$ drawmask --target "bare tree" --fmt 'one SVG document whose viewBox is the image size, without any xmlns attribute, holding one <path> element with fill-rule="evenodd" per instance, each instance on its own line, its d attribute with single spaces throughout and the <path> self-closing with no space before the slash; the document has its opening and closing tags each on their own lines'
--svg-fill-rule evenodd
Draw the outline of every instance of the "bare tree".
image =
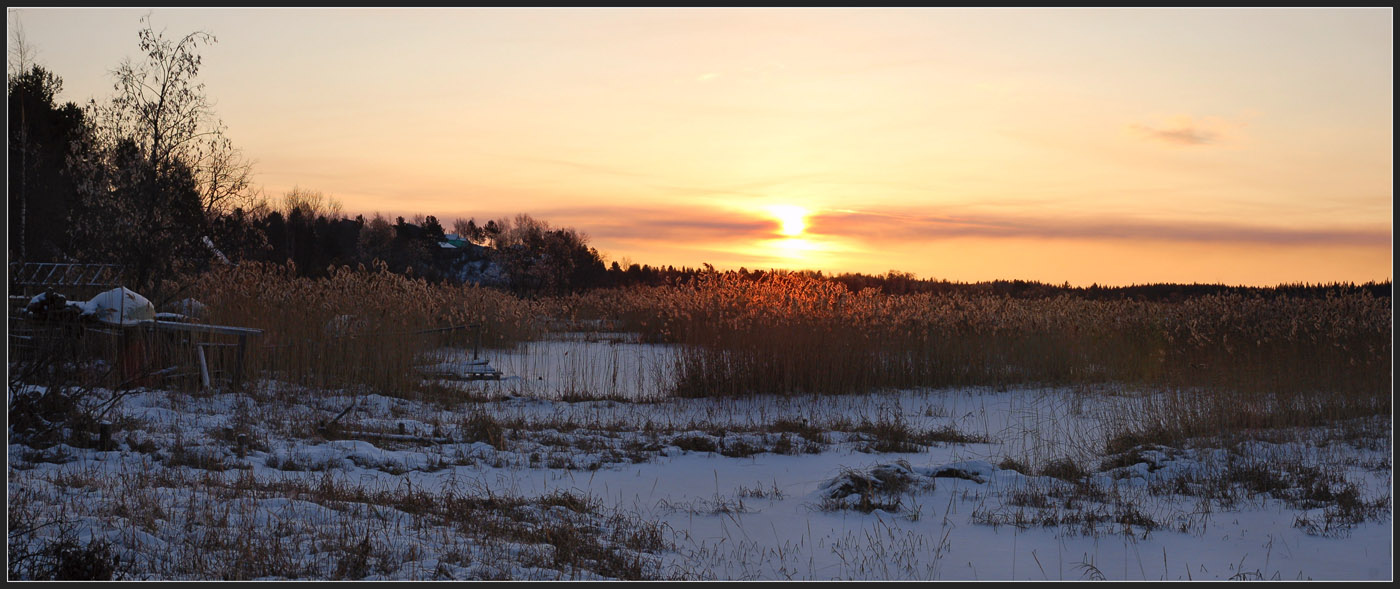
<svg viewBox="0 0 1400 589">
<path fill-rule="evenodd" d="M 121 137 L 133 139 L 147 156 L 157 174 L 177 158 L 191 164 L 200 160 L 209 140 L 222 132 L 221 126 L 214 118 L 211 104 L 204 92 L 204 84 L 196 82 L 202 59 L 196 51 L 201 46 L 218 42 L 213 35 L 204 31 L 192 32 L 175 41 L 164 38 L 164 33 L 153 30 L 148 15 L 140 19 L 144 27 L 139 31 L 140 47 L 147 59 L 139 63 L 127 58 L 114 72 L 116 93 L 105 113 L 108 125 L 107 131 Z"/>
<path fill-rule="evenodd" d="M 463 219 L 459 218 L 454 223 L 453 228 L 455 233 L 462 239 L 474 244 L 482 245 L 484 238 L 484 233 L 481 227 L 478 226 L 473 218 L 469 219 Z"/>
<path fill-rule="evenodd" d="M 210 218 L 238 207 L 251 205 L 254 197 L 251 188 L 252 165 L 227 137 L 225 126 L 215 115 L 202 83 L 195 82 L 203 63 L 198 48 L 218 42 L 210 32 L 196 31 L 175 40 L 165 38 L 164 31 L 154 31 L 148 15 L 141 19 L 140 48 L 147 58 L 137 63 L 128 58 L 114 71 L 116 96 L 100 112 L 107 140 L 122 138 L 134 140 L 148 157 L 157 175 L 173 161 L 180 160 L 191 169 L 199 186 L 202 208 Z"/>
<path fill-rule="evenodd" d="M 200 30 L 172 40 L 153 28 L 148 15 L 142 18 L 138 45 L 146 57 L 138 63 L 126 58 L 113 73 L 116 93 L 106 105 L 89 104 L 97 152 L 80 161 L 70 157 L 70 164 L 85 169 L 81 192 L 86 216 L 74 222 L 74 230 L 95 256 L 106 257 L 127 265 L 135 284 L 158 292 L 163 282 L 173 274 L 199 266 L 210 256 L 202 243 L 211 221 L 205 214 L 246 189 L 246 167 L 223 135 L 223 125 L 213 115 L 211 103 L 197 79 L 202 61 L 197 49 L 216 42 L 214 35 Z"/>
<path fill-rule="evenodd" d="M 470 227 L 474 227 L 474 220 L 459 218 L 454 221 L 452 226 L 454 234 L 458 235 L 461 239 L 470 239 Z"/>
<path fill-rule="evenodd" d="M 250 189 L 241 207 L 249 218 L 257 219 L 261 219 L 274 212 L 275 208 L 270 198 L 262 187 L 258 187 Z"/>
<path fill-rule="evenodd" d="M 301 216 L 309 220 L 313 220 L 321 216 L 333 219 L 340 217 L 343 209 L 342 203 L 333 197 L 329 197 L 320 191 L 303 189 L 298 186 L 293 188 L 284 195 L 285 214 L 289 216 L 295 211 L 300 211 Z"/>
<path fill-rule="evenodd" d="M 19 231 L 17 242 L 19 249 L 18 254 L 20 259 L 26 259 L 29 191 L 28 172 L 28 159 L 32 149 L 28 131 L 27 114 L 22 101 L 19 110 L 20 120 L 10 122 L 17 130 L 11 138 L 11 149 L 20 153 L 21 161 L 19 172 L 19 195 L 11 195 L 11 198 L 19 197 Z M 34 49 L 29 44 L 16 11 L 9 11 L 7 16 L 13 15 L 15 22 L 10 28 L 13 44 L 7 48 L 7 61 L 8 87 L 13 85 L 15 80 L 28 70 L 34 58 Z"/>
<path fill-rule="evenodd" d="M 13 17 L 13 24 L 9 26 L 11 43 L 7 48 L 7 72 L 10 77 L 15 77 L 29 70 L 36 61 L 38 50 L 29 44 L 17 10 L 9 9 L 6 17 Z"/>
<path fill-rule="evenodd" d="M 220 132 L 208 144 L 209 149 L 202 154 L 202 159 L 194 164 L 196 178 L 200 186 L 202 204 L 206 217 L 211 219 L 239 208 L 250 210 L 255 206 L 259 195 L 252 186 L 252 162 L 244 158 L 241 151 L 233 146 L 231 141 Z"/>
</svg>

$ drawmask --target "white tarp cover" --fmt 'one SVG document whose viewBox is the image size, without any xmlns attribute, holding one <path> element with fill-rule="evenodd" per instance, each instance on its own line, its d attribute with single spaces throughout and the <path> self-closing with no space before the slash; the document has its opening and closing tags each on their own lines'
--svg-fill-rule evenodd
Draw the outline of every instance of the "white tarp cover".
<svg viewBox="0 0 1400 589">
<path fill-rule="evenodd" d="M 118 287 L 95 296 L 83 305 L 83 316 L 111 325 L 133 326 L 144 320 L 154 320 L 156 315 L 154 306 L 148 299 L 124 287 Z"/>
<path fill-rule="evenodd" d="M 186 298 L 170 304 L 165 307 L 165 311 L 189 317 L 202 318 L 207 315 L 207 309 L 205 305 L 199 301 L 193 298 Z"/>
</svg>

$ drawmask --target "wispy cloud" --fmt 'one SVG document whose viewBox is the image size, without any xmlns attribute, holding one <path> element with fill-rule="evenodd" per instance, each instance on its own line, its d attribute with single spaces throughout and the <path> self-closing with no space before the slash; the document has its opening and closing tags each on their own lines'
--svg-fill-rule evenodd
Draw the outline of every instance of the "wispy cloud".
<svg viewBox="0 0 1400 589">
<path fill-rule="evenodd" d="M 677 244 L 731 242 L 771 238 L 777 232 L 778 224 L 776 220 L 719 209 L 695 206 L 680 206 L 663 208 L 603 206 L 593 207 L 559 208 L 541 211 L 539 217 L 566 225 L 573 225 L 596 239 L 635 242 L 669 242 Z"/>
<path fill-rule="evenodd" d="M 1209 130 L 1186 127 L 1182 127 L 1167 129 L 1158 129 L 1140 125 L 1133 127 L 1148 136 L 1164 142 L 1181 145 L 1203 145 L 1215 142 L 1218 138 L 1218 134 Z"/>
<path fill-rule="evenodd" d="M 811 216 L 809 229 L 812 233 L 856 237 L 872 242 L 887 241 L 914 242 L 966 237 L 1040 239 L 1119 240 L 1270 245 L 1312 245 L 1390 246 L 1392 237 L 1391 228 L 1378 226 L 1318 228 L 1300 228 L 1218 222 L 1100 218 L 1065 218 L 997 216 L 976 214 L 958 215 L 930 215 L 857 211 L 827 211 Z"/>
<path fill-rule="evenodd" d="M 1183 116 L 1164 123 L 1152 124 L 1134 124 L 1129 127 L 1141 136 L 1147 139 L 1180 146 L 1199 146 L 1219 143 L 1226 135 L 1227 129 L 1236 126 L 1222 119 L 1210 118 L 1199 120 Z"/>
</svg>

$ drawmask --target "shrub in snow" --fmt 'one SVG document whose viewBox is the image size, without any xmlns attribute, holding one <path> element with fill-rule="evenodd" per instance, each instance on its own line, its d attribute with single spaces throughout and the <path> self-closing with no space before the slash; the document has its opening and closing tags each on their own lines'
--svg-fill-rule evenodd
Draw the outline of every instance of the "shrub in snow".
<svg viewBox="0 0 1400 589">
<path fill-rule="evenodd" d="M 853 495 L 866 496 L 876 493 L 890 495 L 899 494 L 917 482 L 927 482 L 927 478 L 914 470 L 907 462 L 901 461 L 894 463 L 879 464 L 872 467 L 866 472 L 848 470 L 823 484 L 821 488 L 824 495 L 832 499 L 844 499 Z"/>
</svg>

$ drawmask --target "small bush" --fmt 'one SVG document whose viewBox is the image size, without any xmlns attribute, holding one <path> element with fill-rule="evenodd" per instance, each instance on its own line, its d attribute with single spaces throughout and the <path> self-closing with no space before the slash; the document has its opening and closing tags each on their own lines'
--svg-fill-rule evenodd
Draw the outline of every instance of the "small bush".
<svg viewBox="0 0 1400 589">
<path fill-rule="evenodd" d="M 506 449 L 505 430 L 499 421 L 483 411 L 476 411 L 468 415 L 460 429 L 464 442 L 484 442 L 499 450 Z"/>
<path fill-rule="evenodd" d="M 820 443 L 826 443 L 826 433 L 825 429 L 817 425 L 809 423 L 808 419 L 786 418 L 779 418 L 767 426 L 768 431 L 796 434 L 809 441 Z"/>
<path fill-rule="evenodd" d="M 1062 458 L 1050 462 L 1041 467 L 1038 475 L 1051 477 L 1071 482 L 1077 482 L 1082 480 L 1088 473 L 1075 462 L 1068 458 Z"/>
<path fill-rule="evenodd" d="M 856 427 L 856 431 L 867 434 L 873 438 L 865 447 L 867 451 L 883 453 L 909 453 L 922 451 L 928 445 L 923 441 L 925 437 L 912 428 L 899 415 L 889 416 L 883 415 L 875 421 L 866 420 Z"/>
<path fill-rule="evenodd" d="M 728 457 L 741 458 L 763 453 L 764 449 L 741 438 L 736 438 L 721 442 L 723 443 L 719 450 L 721 455 Z"/>
<path fill-rule="evenodd" d="M 1003 470 L 1011 470 L 1028 475 L 1033 473 L 1030 467 L 1025 464 L 1010 457 L 1004 458 L 998 463 L 997 468 Z"/>
<path fill-rule="evenodd" d="M 715 452 L 718 448 L 716 441 L 709 436 L 702 434 L 692 434 L 679 436 L 672 440 L 671 444 L 685 451 L 700 452 Z"/>
<path fill-rule="evenodd" d="M 103 540 L 95 539 L 85 545 L 79 544 L 70 532 L 31 551 L 27 550 L 28 546 L 24 539 L 12 535 L 8 544 L 8 571 L 10 580 L 53 580 L 64 581 L 87 580 L 113 580 L 120 562 L 118 558 L 113 555 L 110 544 Z M 10 533 L 15 534 L 17 528 L 12 524 Z"/>
</svg>

